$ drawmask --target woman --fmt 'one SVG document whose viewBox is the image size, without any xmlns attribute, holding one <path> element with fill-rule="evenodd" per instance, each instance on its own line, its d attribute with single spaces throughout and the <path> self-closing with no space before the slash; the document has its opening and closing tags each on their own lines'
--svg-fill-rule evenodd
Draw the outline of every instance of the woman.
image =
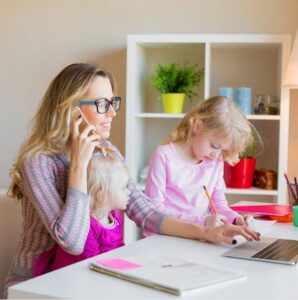
<svg viewBox="0 0 298 300">
<path fill-rule="evenodd" d="M 117 149 L 107 140 L 110 136 L 111 124 L 113 119 L 120 108 L 121 98 L 116 95 L 115 82 L 109 73 L 91 64 L 72 64 L 63 69 L 54 79 L 45 94 L 34 119 L 33 129 L 31 135 L 23 145 L 11 172 L 12 183 L 9 190 L 10 196 L 21 200 L 24 224 L 16 256 L 12 263 L 6 282 L 6 287 L 33 277 L 32 266 L 35 260 L 57 244 L 69 253 L 76 255 L 82 253 L 87 236 L 90 223 L 90 216 L 89 199 L 87 193 L 87 167 L 95 148 L 102 145 L 114 149 L 123 161 L 123 158 Z M 150 231 L 164 234 L 217 243 L 221 242 L 232 243 L 235 235 L 241 235 L 250 240 L 259 238 L 256 233 L 246 228 L 227 225 L 216 228 L 204 228 L 181 221 L 154 210 L 147 198 L 143 195 L 134 182 L 130 180 L 128 186 L 130 193 L 130 199 L 126 213 L 138 226 Z M 83 117 L 82 115 L 72 121 L 71 114 L 75 106 L 80 106 L 82 113 L 89 123 L 83 130 L 79 130 Z"/>
</svg>

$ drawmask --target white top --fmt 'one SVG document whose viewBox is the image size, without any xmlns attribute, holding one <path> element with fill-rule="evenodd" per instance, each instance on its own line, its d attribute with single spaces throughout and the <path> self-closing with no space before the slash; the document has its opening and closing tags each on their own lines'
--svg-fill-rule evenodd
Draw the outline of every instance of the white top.
<svg viewBox="0 0 298 300">
<path fill-rule="evenodd" d="M 140 240 L 124 247 L 102 254 L 99 258 L 118 256 L 138 255 L 146 251 L 153 250 L 165 254 L 169 254 L 199 263 L 236 269 L 243 272 L 247 275 L 247 279 L 206 288 L 201 290 L 189 298 L 220 299 L 297 299 L 298 267 L 278 264 L 229 258 L 220 256 L 232 246 L 226 245 L 217 245 L 160 235 L 155 235 L 148 238 Z M 9 298 L 71 298 L 132 299 L 178 299 L 176 296 L 105 275 L 89 270 L 88 265 L 92 258 L 11 287 L 9 291 Z M 290 224 L 277 223 L 270 226 L 272 230 L 263 235 L 282 238 L 298 238 L 298 228 Z"/>
</svg>

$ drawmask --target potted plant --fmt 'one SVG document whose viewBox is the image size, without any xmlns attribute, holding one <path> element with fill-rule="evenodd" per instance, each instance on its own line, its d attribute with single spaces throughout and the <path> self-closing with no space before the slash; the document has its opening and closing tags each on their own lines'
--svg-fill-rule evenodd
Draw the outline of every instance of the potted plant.
<svg viewBox="0 0 298 300">
<path fill-rule="evenodd" d="M 251 140 L 244 151 L 240 155 L 240 159 L 238 163 L 232 166 L 225 162 L 224 167 L 224 179 L 227 187 L 232 188 L 248 188 L 252 187 L 256 162 L 256 157 L 261 154 L 262 147 L 262 143 L 260 138 L 258 134 L 254 128 L 252 131 Z"/>
<path fill-rule="evenodd" d="M 197 65 L 191 65 L 176 63 L 172 63 L 164 65 L 158 65 L 152 77 L 153 84 L 156 89 L 161 93 L 161 97 L 163 101 L 163 105 L 165 113 L 182 113 L 185 95 L 191 100 L 196 93 L 194 92 L 194 88 L 199 85 L 200 82 L 204 75 L 204 69 L 197 69 Z"/>
</svg>

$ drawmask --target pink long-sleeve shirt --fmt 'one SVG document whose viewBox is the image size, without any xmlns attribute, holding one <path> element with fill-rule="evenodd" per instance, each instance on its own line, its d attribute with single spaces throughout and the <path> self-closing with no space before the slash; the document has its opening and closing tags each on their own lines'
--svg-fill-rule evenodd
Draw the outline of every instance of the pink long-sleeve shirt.
<svg viewBox="0 0 298 300">
<path fill-rule="evenodd" d="M 203 226 L 205 221 L 206 216 L 212 212 L 211 207 L 204 191 L 203 186 L 207 187 L 218 213 L 227 217 L 227 222 L 232 223 L 236 216 L 240 216 L 229 208 L 224 193 L 226 188 L 223 176 L 223 161 L 219 159 L 209 160 L 204 160 L 200 163 L 196 164 L 191 164 L 184 161 L 178 154 L 173 144 L 160 145 L 153 153 L 150 163 L 145 193 L 159 211 L 178 217 L 186 221 Z"/>
</svg>

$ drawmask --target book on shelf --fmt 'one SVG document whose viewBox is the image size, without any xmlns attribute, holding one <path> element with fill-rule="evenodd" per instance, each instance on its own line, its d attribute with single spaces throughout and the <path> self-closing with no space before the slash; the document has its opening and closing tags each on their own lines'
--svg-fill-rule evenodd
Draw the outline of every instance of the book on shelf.
<svg viewBox="0 0 298 300">
<path fill-rule="evenodd" d="M 246 278 L 246 275 L 238 271 L 199 264 L 191 261 L 170 256 L 151 251 L 135 256 L 104 258 L 98 258 L 91 262 L 89 266 L 92 270 L 122 279 L 148 287 L 180 296 L 198 291 L 203 288 L 229 281 Z"/>
</svg>

